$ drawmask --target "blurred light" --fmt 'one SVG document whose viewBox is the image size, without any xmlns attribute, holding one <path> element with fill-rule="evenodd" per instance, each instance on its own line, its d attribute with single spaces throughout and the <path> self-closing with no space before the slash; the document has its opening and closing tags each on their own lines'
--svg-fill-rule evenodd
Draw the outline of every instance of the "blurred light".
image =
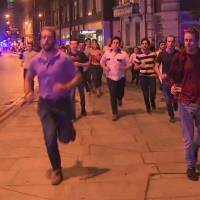
<svg viewBox="0 0 200 200">
<path fill-rule="evenodd" d="M 5 15 L 6 19 L 10 18 L 10 16 L 11 15 L 7 14 Z"/>
<path fill-rule="evenodd" d="M 80 33 L 83 34 L 89 34 L 96 33 L 96 31 L 92 30 L 81 30 Z"/>
<path fill-rule="evenodd" d="M 10 25 L 10 22 L 8 21 L 5 23 L 8 25 Z"/>
<path fill-rule="evenodd" d="M 25 25 L 28 25 L 28 21 L 25 21 Z"/>
<path fill-rule="evenodd" d="M 40 12 L 38 15 L 39 18 L 43 17 L 43 16 Z"/>
<path fill-rule="evenodd" d="M 91 10 L 89 13 L 88 11 L 88 16 L 91 16 L 92 14 Z"/>
</svg>

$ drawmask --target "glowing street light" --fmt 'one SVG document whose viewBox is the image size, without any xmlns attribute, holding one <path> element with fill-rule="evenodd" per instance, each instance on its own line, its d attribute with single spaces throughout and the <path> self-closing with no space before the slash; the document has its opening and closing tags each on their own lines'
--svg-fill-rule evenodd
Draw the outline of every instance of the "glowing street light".
<svg viewBox="0 0 200 200">
<path fill-rule="evenodd" d="M 11 15 L 7 14 L 5 16 L 6 19 L 10 18 L 10 16 Z"/>
<path fill-rule="evenodd" d="M 40 18 L 44 17 L 43 16 L 42 13 L 39 13 L 38 16 Z"/>
<path fill-rule="evenodd" d="M 10 25 L 10 22 L 8 21 L 5 23 L 8 25 Z"/>
</svg>

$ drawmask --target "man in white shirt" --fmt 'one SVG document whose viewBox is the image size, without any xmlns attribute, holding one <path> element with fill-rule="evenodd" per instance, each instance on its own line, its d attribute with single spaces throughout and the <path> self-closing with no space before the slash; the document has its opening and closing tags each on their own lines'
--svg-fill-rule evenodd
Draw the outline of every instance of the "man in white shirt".
<svg viewBox="0 0 200 200">
<path fill-rule="evenodd" d="M 112 111 L 113 116 L 111 120 L 116 121 L 118 118 L 118 105 L 122 107 L 122 100 L 124 96 L 125 78 L 125 71 L 129 68 L 129 57 L 127 53 L 121 49 L 120 50 L 121 39 L 118 37 L 114 37 L 111 41 L 111 46 L 110 50 L 107 50 L 102 57 L 100 63 L 104 70 L 106 74 L 108 86 L 109 88 Z"/>
</svg>

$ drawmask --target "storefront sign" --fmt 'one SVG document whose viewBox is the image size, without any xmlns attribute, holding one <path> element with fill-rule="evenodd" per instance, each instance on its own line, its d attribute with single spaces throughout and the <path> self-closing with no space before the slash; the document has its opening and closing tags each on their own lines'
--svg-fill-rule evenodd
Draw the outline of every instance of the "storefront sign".
<svg viewBox="0 0 200 200">
<path fill-rule="evenodd" d="M 139 4 L 137 3 L 131 3 L 127 4 L 124 5 L 120 6 L 119 6 L 113 9 L 113 13 L 114 17 L 118 17 L 130 15 L 139 13 Z"/>
</svg>

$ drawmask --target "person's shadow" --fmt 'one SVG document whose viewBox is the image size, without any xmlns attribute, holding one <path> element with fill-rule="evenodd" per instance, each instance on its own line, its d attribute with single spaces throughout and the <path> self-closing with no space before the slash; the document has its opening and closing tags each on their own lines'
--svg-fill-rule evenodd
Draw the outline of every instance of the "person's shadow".
<svg viewBox="0 0 200 200">
<path fill-rule="evenodd" d="M 111 170 L 107 168 L 100 168 L 88 166 L 88 167 L 83 166 L 82 161 L 77 161 L 75 165 L 69 168 L 64 168 L 62 169 L 63 173 L 63 177 L 65 181 L 66 180 L 75 177 L 80 177 L 80 180 L 90 179 L 91 178 L 101 175 Z M 49 179 L 50 177 L 50 170 L 48 170 L 47 175 Z"/>
</svg>

